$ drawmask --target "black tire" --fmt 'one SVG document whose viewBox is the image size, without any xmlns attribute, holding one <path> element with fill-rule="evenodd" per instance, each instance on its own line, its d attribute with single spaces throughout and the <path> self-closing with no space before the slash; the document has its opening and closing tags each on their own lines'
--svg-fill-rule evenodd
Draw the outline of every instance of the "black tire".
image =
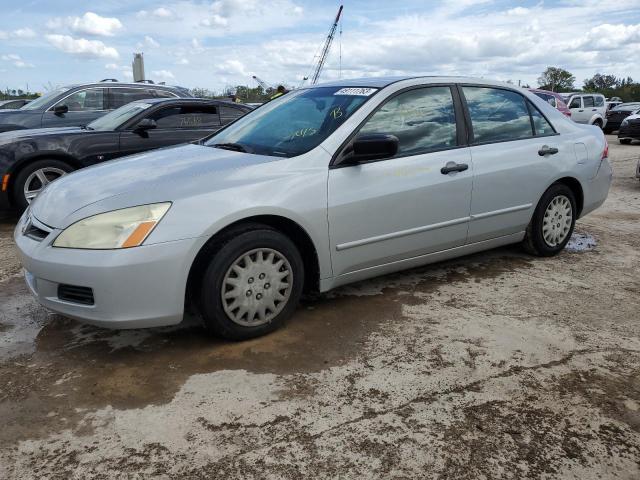
<svg viewBox="0 0 640 480">
<path fill-rule="evenodd" d="M 303 290 L 305 273 L 303 260 L 296 246 L 287 236 L 268 226 L 260 224 L 249 224 L 233 228 L 225 233 L 210 249 L 213 255 L 204 271 L 197 300 L 204 324 L 209 331 L 217 336 L 232 340 L 243 340 L 258 337 L 276 330 L 294 313 Z M 226 274 L 239 257 L 256 249 L 272 249 L 288 261 L 293 279 L 290 283 L 289 296 L 279 313 L 260 325 L 243 325 L 235 321 L 227 314 L 222 296 L 222 291 Z M 270 287 L 266 283 L 260 287 L 256 279 L 254 289 Z"/>
<path fill-rule="evenodd" d="M 72 172 L 75 169 L 67 163 L 59 160 L 51 159 L 45 159 L 36 161 L 25 166 L 16 176 L 12 186 L 13 198 L 14 205 L 21 211 L 27 208 L 29 203 L 24 194 L 24 190 L 25 184 L 31 175 L 36 171 L 48 168 L 59 170 L 68 173 Z"/>
<path fill-rule="evenodd" d="M 619 143 L 621 144 L 628 145 L 632 143 L 632 139 L 619 139 Z"/>
<path fill-rule="evenodd" d="M 567 186 L 563 184 L 554 184 L 548 188 L 542 196 L 536 208 L 530 223 L 527 228 L 523 245 L 526 251 L 530 254 L 543 257 L 554 256 L 564 249 L 569 240 L 574 229 L 577 215 L 577 210 L 575 197 L 571 189 Z M 569 201 L 571 205 L 571 224 L 566 236 L 561 242 L 556 245 L 550 245 L 544 238 L 543 230 L 545 214 L 552 201 L 559 197 L 566 197 Z"/>
<path fill-rule="evenodd" d="M 610 134 L 615 130 L 613 130 L 609 128 L 604 128 L 603 131 L 605 134 Z"/>
<path fill-rule="evenodd" d="M 599 119 L 598 119 L 593 122 L 593 125 L 598 127 L 602 129 L 603 127 L 603 121 Z"/>
</svg>

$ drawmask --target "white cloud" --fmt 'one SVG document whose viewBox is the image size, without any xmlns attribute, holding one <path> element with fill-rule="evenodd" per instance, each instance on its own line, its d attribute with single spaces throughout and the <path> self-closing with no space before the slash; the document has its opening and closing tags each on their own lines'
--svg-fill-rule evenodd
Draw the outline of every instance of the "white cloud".
<svg viewBox="0 0 640 480">
<path fill-rule="evenodd" d="M 160 45 L 157 41 L 150 36 L 145 36 L 144 38 L 144 42 L 146 46 L 150 47 L 155 48 L 159 47 Z"/>
<path fill-rule="evenodd" d="M 170 10 L 164 7 L 160 7 L 154 10 L 153 9 L 152 15 L 156 17 L 163 18 L 170 18 L 173 16 L 173 12 Z"/>
<path fill-rule="evenodd" d="M 29 39 L 34 38 L 37 36 L 35 31 L 30 28 L 26 27 L 27 28 L 21 28 L 13 31 L 12 34 L 15 38 L 24 39 Z"/>
<path fill-rule="evenodd" d="M 74 55 L 92 58 L 110 58 L 115 59 L 119 58 L 119 54 L 115 48 L 106 46 L 102 41 L 96 40 L 89 40 L 82 38 L 77 39 L 67 35 L 50 34 L 45 36 L 51 45 L 64 52 Z"/>
<path fill-rule="evenodd" d="M 18 54 L 5 54 L 0 56 L 0 59 L 4 61 L 11 62 L 15 67 L 20 68 L 34 68 L 33 64 L 25 62 Z"/>
<path fill-rule="evenodd" d="M 4 40 L 9 38 L 9 36 L 8 32 L 1 30 L 0 31 L 0 40 Z"/>
<path fill-rule="evenodd" d="M 54 18 L 47 21 L 46 25 L 48 29 L 57 31 L 65 27 L 74 33 L 98 36 L 113 36 L 118 32 L 124 28 L 120 20 L 114 17 L 103 17 L 92 12 L 86 12 L 82 17 L 74 16 L 63 18 Z"/>
<path fill-rule="evenodd" d="M 157 80 L 167 81 L 168 80 L 175 80 L 175 76 L 174 75 L 171 71 L 167 70 L 155 70 L 151 72 L 151 75 Z"/>
<path fill-rule="evenodd" d="M 188 59 L 183 57 L 184 58 L 181 58 L 175 62 L 177 66 L 178 65 L 189 65 L 190 63 Z"/>
</svg>

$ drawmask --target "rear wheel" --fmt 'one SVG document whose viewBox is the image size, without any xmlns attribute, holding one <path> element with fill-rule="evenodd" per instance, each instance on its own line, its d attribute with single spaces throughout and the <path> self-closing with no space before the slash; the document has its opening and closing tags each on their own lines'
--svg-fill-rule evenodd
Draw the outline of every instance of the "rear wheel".
<svg viewBox="0 0 640 480">
<path fill-rule="evenodd" d="M 72 167 L 63 161 L 50 159 L 52 160 L 39 160 L 29 164 L 17 174 L 13 187 L 13 196 L 16 206 L 22 210 L 26 209 L 31 202 L 48 184 L 73 171 Z"/>
<path fill-rule="evenodd" d="M 632 140 L 633 139 L 619 139 L 619 143 L 621 144 L 625 144 L 626 145 L 631 144 Z"/>
<path fill-rule="evenodd" d="M 300 253 L 289 238 L 268 226 L 255 224 L 232 229 L 211 249 L 216 252 L 205 270 L 199 294 L 200 310 L 206 327 L 215 335 L 234 340 L 243 340 L 263 335 L 277 329 L 293 314 L 301 296 L 304 283 L 304 267 Z"/>
<path fill-rule="evenodd" d="M 558 254 L 567 244 L 573 232 L 577 215 L 575 196 L 570 188 L 563 184 L 554 184 L 544 193 L 537 206 L 532 219 L 527 229 L 523 245 L 529 253 L 539 256 L 552 256 Z"/>
</svg>

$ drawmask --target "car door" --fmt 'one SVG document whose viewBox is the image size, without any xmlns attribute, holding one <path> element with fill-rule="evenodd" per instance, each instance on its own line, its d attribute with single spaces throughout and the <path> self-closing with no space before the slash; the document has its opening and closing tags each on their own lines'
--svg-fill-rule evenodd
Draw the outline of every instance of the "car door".
<svg viewBox="0 0 640 480">
<path fill-rule="evenodd" d="M 473 170 L 469 152 L 460 136 L 462 118 L 460 104 L 454 100 L 454 91 L 447 85 L 415 88 L 398 94 L 380 106 L 359 130 L 358 135 L 381 133 L 395 135 L 399 140 L 398 153 L 392 158 L 330 169 L 328 181 L 328 212 L 333 272 L 336 276 L 463 245 L 466 240 L 470 207 Z M 441 169 L 447 166 L 458 166 L 448 173 Z"/>
<path fill-rule="evenodd" d="M 468 239 L 468 244 L 519 233 L 525 230 L 542 191 L 555 171 L 548 163 L 562 160 L 574 154 L 572 148 L 565 147 L 549 123 L 536 107 L 518 92 L 507 89 L 479 86 L 462 86 L 461 91 L 466 101 L 471 129 L 471 145 L 470 150 L 474 168 L 473 190 Z"/>
<path fill-rule="evenodd" d="M 138 130 L 134 124 L 120 134 L 120 155 L 127 155 L 162 147 L 196 141 L 213 133 L 220 128 L 220 119 L 217 105 L 173 105 L 153 110 L 143 117 L 152 120 L 156 123 L 156 128 L 147 130 Z"/>
<path fill-rule="evenodd" d="M 573 96 L 568 106 L 571 113 L 571 119 L 578 123 L 585 123 L 584 116 L 585 118 L 582 102 L 582 96 Z"/>
<path fill-rule="evenodd" d="M 51 107 L 45 111 L 42 117 L 42 127 L 77 126 L 86 125 L 97 118 L 107 113 L 108 109 L 106 101 L 106 88 L 100 87 L 93 87 L 76 91 L 58 101 Z M 55 113 L 56 106 L 66 106 L 69 110 L 64 113 Z"/>
</svg>

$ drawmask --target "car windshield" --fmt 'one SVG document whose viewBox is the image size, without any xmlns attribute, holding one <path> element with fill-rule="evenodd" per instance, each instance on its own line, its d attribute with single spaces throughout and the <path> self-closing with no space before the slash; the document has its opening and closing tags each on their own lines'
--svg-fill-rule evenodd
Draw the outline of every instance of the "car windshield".
<svg viewBox="0 0 640 480">
<path fill-rule="evenodd" d="M 622 104 L 618 105 L 611 109 L 614 111 L 634 111 L 640 109 L 640 103 L 628 103 L 626 104 Z"/>
<path fill-rule="evenodd" d="M 270 156 L 293 157 L 306 153 L 320 144 L 376 92 L 377 88 L 329 87 L 315 87 L 291 92 L 272 101 L 249 113 L 206 141 L 205 145 Z"/>
<path fill-rule="evenodd" d="M 51 101 L 60 95 L 71 89 L 69 88 L 66 87 L 53 90 L 32 101 L 21 107 L 22 110 L 35 110 L 45 106 Z"/>
<path fill-rule="evenodd" d="M 147 108 L 151 107 L 151 103 L 139 102 L 132 102 L 121 107 L 95 120 L 87 125 L 87 128 L 91 130 L 102 131 L 113 131 L 142 111 L 146 110 Z"/>
</svg>

